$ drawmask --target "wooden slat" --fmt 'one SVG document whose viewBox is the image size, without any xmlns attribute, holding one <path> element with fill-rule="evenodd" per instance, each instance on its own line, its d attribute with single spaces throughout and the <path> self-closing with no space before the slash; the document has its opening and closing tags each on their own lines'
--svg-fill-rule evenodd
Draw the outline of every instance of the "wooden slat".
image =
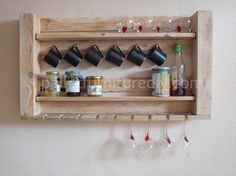
<svg viewBox="0 0 236 176">
<path fill-rule="evenodd" d="M 147 114 L 134 114 L 133 119 L 135 121 L 148 121 L 149 117 L 149 115 Z"/>
<path fill-rule="evenodd" d="M 183 54 L 187 54 L 191 55 L 192 53 L 192 40 L 186 40 L 182 39 L 174 40 L 176 39 L 170 40 L 159 40 L 155 39 L 145 40 L 131 39 L 133 40 L 128 39 L 124 40 L 115 39 L 113 40 L 94 40 L 66 41 L 54 41 L 42 42 L 40 43 L 41 49 L 40 56 L 45 56 L 51 46 L 56 45 L 62 54 L 64 55 L 67 51 L 72 45 L 76 44 L 83 55 L 87 52 L 88 48 L 94 44 L 97 44 L 101 52 L 105 55 L 106 53 L 113 44 L 117 44 L 122 51 L 126 54 L 128 53 L 130 49 L 134 44 L 138 44 L 142 50 L 143 52 L 147 53 L 150 48 L 154 46 L 156 44 L 158 44 L 165 53 L 169 56 L 174 53 L 173 46 L 175 45 L 176 41 L 180 41 L 183 46 L 184 50 L 183 49 Z"/>
<path fill-rule="evenodd" d="M 196 102 L 194 114 L 199 115 L 210 115 L 211 113 L 211 86 L 212 64 L 212 12 L 208 11 L 199 11 L 193 16 L 192 20 L 194 25 L 193 26 L 193 31 L 197 33 L 197 37 L 195 41 L 194 39 L 193 66 L 194 70 L 193 71 L 193 79 L 197 80 L 197 82 L 194 87 L 195 87 Z"/>
<path fill-rule="evenodd" d="M 211 118 L 211 115 L 187 115 L 187 119 L 190 120 L 207 120 Z"/>
<path fill-rule="evenodd" d="M 192 111 L 193 101 L 151 101 L 147 102 L 139 101 L 115 101 L 117 102 L 103 101 L 98 102 L 96 101 L 81 101 L 83 102 L 77 101 L 72 101 L 68 103 L 64 101 L 41 101 L 40 103 L 41 105 L 42 113 L 56 113 L 54 112 L 61 113 L 99 113 L 97 114 L 106 113 L 117 114 L 121 113 L 128 114 L 132 113 L 143 114 L 174 114 L 172 113 L 180 114 L 191 113 Z"/>
<path fill-rule="evenodd" d="M 113 39 L 125 40 L 134 39 L 138 40 L 145 39 L 143 40 L 154 39 L 191 39 L 195 38 L 195 33 L 158 33 L 154 32 L 150 33 L 136 33 L 121 33 L 115 32 L 111 33 L 99 32 L 66 32 L 68 33 L 62 32 L 64 33 L 40 33 L 36 34 L 36 39 L 40 41 L 68 41 L 87 40 L 115 40 Z"/>
<path fill-rule="evenodd" d="M 38 93 L 38 80 L 37 76 L 40 72 L 40 67 L 38 61 L 38 55 L 40 46 L 39 45 L 38 41 L 35 40 L 35 34 L 39 32 L 40 30 L 40 23 L 39 19 L 36 15 L 28 14 L 22 14 L 20 20 L 20 106 L 21 116 L 34 116 L 38 114 L 40 114 L 40 105 L 35 100 L 35 98 Z"/>
<path fill-rule="evenodd" d="M 93 114 L 89 113 L 83 114 L 74 113 L 64 114 L 47 113 L 45 114 L 39 114 L 39 115 L 26 118 L 21 118 L 25 120 L 31 120 L 29 119 L 36 120 L 72 120 L 79 121 L 94 122 L 115 121 L 120 122 L 124 121 L 129 122 L 133 119 L 130 118 L 133 116 L 135 117 L 134 121 L 137 122 L 147 122 L 147 121 L 150 115 L 150 121 L 164 121 L 168 120 L 173 121 L 194 120 L 201 120 L 210 119 L 210 116 L 206 115 L 186 115 L 189 117 L 186 119 L 184 119 L 185 115 L 184 114 L 180 115 L 172 115 L 173 117 L 175 116 L 176 118 L 166 118 L 166 115 L 158 114 L 134 114 L 136 115 L 130 114 Z"/>
<path fill-rule="evenodd" d="M 123 25 L 127 25 L 127 21 L 131 19 L 130 17 L 112 17 L 110 18 L 106 18 L 102 19 L 98 18 L 85 18 L 63 19 L 41 18 L 41 31 L 42 33 L 49 32 L 73 32 L 78 31 L 76 32 L 93 31 L 93 32 L 100 31 L 116 31 L 117 29 L 116 24 L 121 21 Z M 148 20 L 153 19 L 161 23 L 161 31 L 169 31 L 168 24 L 169 19 L 172 19 L 175 23 L 180 25 L 181 27 L 182 25 L 182 31 L 188 31 L 188 29 L 185 29 L 185 25 L 189 17 L 161 17 L 163 16 L 157 17 L 142 17 L 138 16 L 140 17 L 135 17 L 138 21 L 142 23 L 144 27 L 144 30 L 146 30 L 145 26 Z"/>
<path fill-rule="evenodd" d="M 186 119 L 186 115 L 181 115 L 183 114 L 179 115 L 181 114 L 171 114 L 168 116 L 169 120 L 173 120 L 171 121 L 175 120 L 179 120 L 177 121 L 181 120 L 185 120 Z"/>
<path fill-rule="evenodd" d="M 166 101 L 164 102 L 171 101 L 194 101 L 194 96 L 178 96 L 162 97 L 144 96 L 133 96 L 115 97 L 104 97 L 106 96 L 98 97 L 42 97 L 38 96 L 40 97 L 36 97 L 36 101 L 59 102 L 129 102 L 153 102 Z"/>
<path fill-rule="evenodd" d="M 130 114 L 118 114 L 115 116 L 115 120 L 118 121 L 130 121 L 132 119 L 132 115 Z"/>
<path fill-rule="evenodd" d="M 153 114 L 152 116 L 151 114 L 151 120 L 154 121 L 163 121 L 167 120 L 167 115 L 162 115 L 158 114 L 157 116 L 157 114 Z"/>
</svg>

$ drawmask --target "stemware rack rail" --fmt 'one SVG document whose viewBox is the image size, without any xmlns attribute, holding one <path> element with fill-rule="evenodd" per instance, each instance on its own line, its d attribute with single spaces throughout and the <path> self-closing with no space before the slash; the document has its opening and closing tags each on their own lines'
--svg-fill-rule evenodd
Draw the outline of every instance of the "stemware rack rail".
<svg viewBox="0 0 236 176">
<path fill-rule="evenodd" d="M 23 119 L 30 120 L 65 120 L 83 121 L 88 122 L 99 122 L 114 121 L 118 122 L 127 121 L 134 121 L 139 122 L 154 121 L 152 122 L 159 121 L 167 121 L 165 120 L 173 121 L 177 121 L 203 119 L 208 119 L 209 117 L 205 115 L 198 116 L 190 114 L 141 114 L 123 113 L 111 114 L 103 113 L 99 114 L 95 113 L 43 113 L 36 116 L 30 117 L 26 117 Z"/>
</svg>

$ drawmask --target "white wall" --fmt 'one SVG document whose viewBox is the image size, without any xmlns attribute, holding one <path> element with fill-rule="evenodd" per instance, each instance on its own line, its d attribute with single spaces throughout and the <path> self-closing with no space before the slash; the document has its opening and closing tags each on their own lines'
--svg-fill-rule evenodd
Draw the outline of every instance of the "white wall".
<svg viewBox="0 0 236 176">
<path fill-rule="evenodd" d="M 236 26 L 235 22 L 236 16 L 236 0 L 177 0 L 173 1 L 163 0 L 90 0 L 84 1 L 80 0 L 37 0 L 0 0 L 0 90 L 0 176 L 52 176 L 121 175 L 131 175 L 190 176 L 220 176 L 224 175 L 231 176 L 236 176 L 236 70 Z M 97 17 L 133 15 L 156 15 L 190 15 L 201 9 L 213 10 L 213 40 L 213 84 L 212 119 L 204 121 L 194 121 L 186 123 L 191 145 L 191 157 L 186 158 L 174 156 L 167 158 L 156 156 L 153 160 L 146 157 L 138 158 L 125 157 L 121 155 L 115 155 L 117 150 L 121 145 L 129 131 L 128 123 L 98 124 L 66 122 L 55 122 L 23 121 L 19 119 L 19 14 L 23 12 L 30 12 L 47 17 L 77 17 L 81 16 L 92 17 Z M 171 138 L 176 142 L 182 127 L 181 123 L 172 124 L 169 128 Z M 145 124 L 140 123 L 133 125 L 140 144 L 145 133 Z M 160 132 L 163 126 L 154 122 L 151 126 L 151 133 L 155 142 L 160 136 Z M 111 141 L 111 132 L 115 137 Z"/>
</svg>

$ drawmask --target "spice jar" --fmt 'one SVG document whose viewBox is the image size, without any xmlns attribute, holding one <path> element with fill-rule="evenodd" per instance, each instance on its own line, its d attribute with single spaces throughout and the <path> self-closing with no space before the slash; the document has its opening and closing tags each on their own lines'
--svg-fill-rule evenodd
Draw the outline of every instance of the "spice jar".
<svg viewBox="0 0 236 176">
<path fill-rule="evenodd" d="M 103 77 L 101 76 L 90 76 L 86 77 L 87 93 L 88 96 L 102 96 L 102 91 Z"/>
<path fill-rule="evenodd" d="M 79 71 L 66 71 L 65 74 L 65 79 L 66 95 L 69 96 L 80 96 L 80 81 L 82 80 L 82 76 Z"/>
<path fill-rule="evenodd" d="M 49 71 L 47 72 L 46 73 L 47 81 L 47 85 L 45 87 L 45 92 L 46 96 L 60 96 L 60 87 L 61 89 L 60 80 L 60 76 L 58 71 Z"/>
</svg>

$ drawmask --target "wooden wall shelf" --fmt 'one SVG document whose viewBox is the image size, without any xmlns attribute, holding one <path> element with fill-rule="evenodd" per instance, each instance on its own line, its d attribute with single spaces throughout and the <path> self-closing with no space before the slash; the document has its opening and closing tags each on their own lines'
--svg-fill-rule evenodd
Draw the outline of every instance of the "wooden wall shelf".
<svg viewBox="0 0 236 176">
<path fill-rule="evenodd" d="M 51 102 L 49 101 L 62 102 L 89 102 L 93 101 L 98 102 L 153 102 L 170 101 L 193 101 L 195 100 L 194 96 L 180 96 L 162 97 L 144 96 L 130 96 L 108 97 L 104 96 L 100 97 L 42 97 L 38 96 L 40 97 L 36 97 L 36 101 L 40 102 L 41 101 L 46 101 Z"/>
<path fill-rule="evenodd" d="M 72 119 L 81 121 L 86 120 L 104 121 L 108 120 L 125 121 L 131 120 L 131 116 L 136 121 L 145 121 L 149 119 L 155 121 L 168 119 L 173 120 L 196 119 L 209 119 L 211 115 L 211 81 L 212 59 L 212 13 L 209 11 L 198 11 L 194 15 L 187 17 L 173 17 L 173 19 L 183 26 L 183 31 L 187 31 L 183 24 L 190 19 L 192 24 L 192 33 L 172 33 L 142 32 L 138 33 L 132 32 L 122 33 L 116 32 L 116 24 L 119 19 L 128 19 L 128 17 L 121 17 L 101 19 L 90 19 L 86 18 L 68 19 L 56 19 L 39 17 L 33 14 L 22 14 L 20 21 L 20 101 L 21 117 L 24 119 L 50 119 L 61 120 Z M 164 66 L 170 66 L 174 55 L 173 47 L 177 41 L 181 41 L 184 49 L 183 55 L 187 68 L 186 74 L 187 80 L 193 83 L 187 91 L 192 96 L 159 98 L 150 96 L 152 89 L 146 85 L 151 78 L 151 70 L 154 66 L 147 60 L 144 67 L 135 67 L 126 61 L 124 66 L 111 68 L 112 65 L 104 60 L 102 64 L 95 68 L 83 61 L 74 69 L 78 69 L 82 72 L 90 72 L 86 75 L 95 75 L 99 73 L 105 78 L 104 93 L 104 97 L 46 97 L 38 91 L 46 71 L 55 70 L 50 67 L 43 60 L 44 55 L 52 45 L 56 45 L 64 53 L 71 46 L 79 43 L 79 48 L 83 55 L 91 45 L 96 43 L 104 54 L 113 44 L 117 44 L 126 55 L 131 46 L 137 43 L 145 53 L 155 44 L 160 45 L 163 50 L 168 55 L 168 59 Z M 163 23 L 163 31 L 167 31 L 167 22 L 170 17 L 154 17 Z M 69 66 L 64 61 L 55 69 L 63 73 Z M 140 79 L 145 85 L 143 89 L 137 86 Z M 123 78 L 123 83 L 117 81 L 108 82 L 114 78 L 117 79 Z M 136 17 L 142 20 L 150 19 L 150 17 Z M 122 72 L 122 76 L 118 75 Z"/>
<path fill-rule="evenodd" d="M 151 121 L 149 122 L 168 121 L 175 121 L 194 120 L 200 120 L 209 119 L 209 116 L 198 115 L 198 116 L 189 114 L 175 115 L 169 114 L 171 115 L 159 114 L 124 114 L 120 113 L 116 114 L 105 114 L 85 113 L 67 113 L 63 114 L 49 113 L 44 113 L 33 117 L 28 118 L 24 118 L 24 119 L 29 120 L 58 120 L 62 121 L 73 120 L 85 122 L 124 122 L 131 121 L 131 120 L 135 122 L 144 122 Z"/>
<path fill-rule="evenodd" d="M 195 33 L 161 33 L 153 32 L 149 33 L 143 32 L 137 33 L 131 32 L 133 33 L 128 33 L 108 32 L 59 32 L 55 33 L 42 33 L 36 34 L 36 39 L 40 41 L 68 41 L 89 40 L 136 40 L 140 40 L 140 39 L 144 40 L 163 39 L 194 39 L 195 37 Z"/>
</svg>

